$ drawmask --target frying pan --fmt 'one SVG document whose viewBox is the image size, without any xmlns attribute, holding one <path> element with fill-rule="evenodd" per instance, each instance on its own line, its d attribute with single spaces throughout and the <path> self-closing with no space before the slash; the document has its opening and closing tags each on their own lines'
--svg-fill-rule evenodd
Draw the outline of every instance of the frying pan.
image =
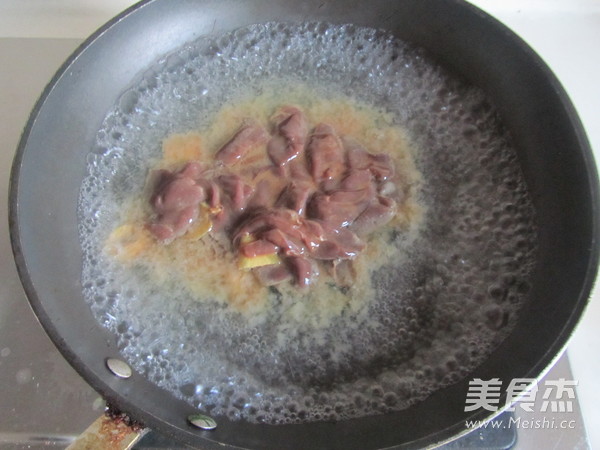
<svg viewBox="0 0 600 450">
<path fill-rule="evenodd" d="M 510 130 L 538 217 L 538 259 L 532 276 L 530 296 L 511 335 L 468 378 L 540 378 L 560 355 L 587 302 L 598 265 L 598 179 L 592 155 L 581 124 L 563 89 L 545 64 L 511 31 L 473 6 L 459 0 L 372 0 L 368 2 L 340 0 L 309 0 L 301 2 L 278 0 L 150 0 L 135 5 L 97 31 L 69 58 L 47 86 L 28 120 L 15 158 L 11 178 L 10 205 L 10 227 L 13 250 L 22 283 L 36 315 L 63 355 L 106 400 L 147 426 L 190 445 L 205 448 L 299 448 L 358 449 L 400 447 L 413 448 L 438 444 L 465 432 L 464 421 L 491 418 L 489 411 L 464 412 L 467 379 L 438 391 L 419 404 L 399 412 L 332 423 L 311 423 L 300 425 L 258 425 L 219 417 L 217 429 L 205 432 L 191 426 L 186 418 L 196 410 L 134 372 L 129 379 L 119 379 L 106 369 L 106 358 L 120 358 L 115 336 L 98 324 L 83 298 L 81 282 L 82 253 L 78 239 L 76 211 L 80 184 L 86 172 L 86 159 L 103 119 L 131 81 L 158 58 L 203 35 L 216 34 L 254 23 L 320 21 L 380 28 L 426 49 L 435 60 L 472 84 L 481 87 L 496 105 L 506 127 Z"/>
</svg>

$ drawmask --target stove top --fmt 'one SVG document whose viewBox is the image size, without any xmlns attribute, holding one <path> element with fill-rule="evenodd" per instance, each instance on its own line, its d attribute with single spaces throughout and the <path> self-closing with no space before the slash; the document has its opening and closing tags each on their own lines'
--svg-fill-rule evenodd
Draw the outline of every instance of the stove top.
<svg viewBox="0 0 600 450">
<path fill-rule="evenodd" d="M 63 448 L 103 412 L 104 400 L 85 383 L 61 356 L 44 332 L 31 310 L 24 294 L 14 266 L 7 227 L 3 227 L 0 231 L 0 369 L 0 448 Z M 0 169 L 2 196 L 7 199 L 8 182 L 11 163 L 23 127 L 37 97 L 59 66 L 81 41 L 72 39 L 5 39 L 0 39 L 0 58 L 2 69 L 0 73 Z M 482 448 L 505 449 L 549 448 L 559 441 L 561 448 L 588 448 L 583 422 L 576 400 L 572 411 L 568 417 L 576 426 L 570 430 L 498 428 L 477 429 L 457 441 L 448 444 L 443 448 Z M 174 443 L 151 431 L 135 448 L 177 448 Z M 572 379 L 567 357 L 563 356 L 547 375 L 545 379 Z M 513 416 L 500 416 L 507 423 L 513 417 L 532 418 L 524 411 L 517 408 Z M 0 202 L 0 222 L 7 224 L 7 204 Z"/>
</svg>

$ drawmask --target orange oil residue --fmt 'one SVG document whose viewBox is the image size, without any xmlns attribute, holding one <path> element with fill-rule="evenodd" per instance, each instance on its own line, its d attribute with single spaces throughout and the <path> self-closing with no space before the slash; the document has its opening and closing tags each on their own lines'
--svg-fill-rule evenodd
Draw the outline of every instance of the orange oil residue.
<svg viewBox="0 0 600 450">
<path fill-rule="evenodd" d="M 286 104 L 294 104 L 303 110 L 312 126 L 322 122 L 332 125 L 340 135 L 349 135 L 358 140 L 372 153 L 388 153 L 395 163 L 396 183 L 400 185 L 405 198 L 393 221 L 367 240 L 367 248 L 353 263 L 354 282 L 348 290 L 342 291 L 332 284 L 332 273 L 325 273 L 308 292 L 300 292 L 292 286 L 277 286 L 283 297 L 299 300 L 290 307 L 291 312 L 300 316 L 305 312 L 316 308 L 325 312 L 317 319 L 326 322 L 348 308 L 355 310 L 374 295 L 369 273 L 396 256 L 390 247 L 386 236 L 393 228 L 405 233 L 415 233 L 424 211 L 415 197 L 421 177 L 413 161 L 413 152 L 409 141 L 401 128 L 393 124 L 392 118 L 384 112 L 347 98 L 324 99 L 304 88 L 286 91 Z M 268 288 L 262 286 L 250 271 L 240 270 L 228 239 L 213 236 L 202 212 L 197 225 L 185 235 L 166 245 L 156 241 L 145 232 L 143 226 L 148 216 L 147 196 L 137 194 L 124 213 L 122 224 L 114 230 L 106 242 L 106 251 L 126 264 L 144 264 L 157 273 L 156 281 L 176 277 L 201 301 L 208 299 L 220 301 L 243 313 L 252 314 L 260 313 L 268 303 Z M 269 129 L 271 116 L 282 103 L 281 96 L 269 93 L 223 106 L 209 126 L 189 133 L 169 135 L 163 142 L 163 158 L 157 163 L 156 168 L 180 167 L 191 159 L 211 163 L 215 154 L 235 133 L 243 121 L 251 118 Z M 239 175 L 254 185 L 263 178 L 281 188 L 285 180 L 271 180 L 272 174 L 256 172 L 267 160 L 265 147 L 252 149 L 237 165 Z"/>
</svg>

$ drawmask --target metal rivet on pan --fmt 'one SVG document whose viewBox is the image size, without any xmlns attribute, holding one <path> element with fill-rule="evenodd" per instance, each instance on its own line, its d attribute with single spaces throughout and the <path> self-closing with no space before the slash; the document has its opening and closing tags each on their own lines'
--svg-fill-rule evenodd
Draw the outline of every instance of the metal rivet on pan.
<svg viewBox="0 0 600 450">
<path fill-rule="evenodd" d="M 132 376 L 132 369 L 128 364 L 121 360 L 114 358 L 108 358 L 106 361 L 106 365 L 109 370 L 116 376 L 122 378 L 128 378 Z"/>
<path fill-rule="evenodd" d="M 193 425 L 204 430 L 211 430 L 216 429 L 217 425 L 216 421 L 212 418 L 208 416 L 201 414 L 195 414 L 188 416 L 188 421 Z"/>
</svg>

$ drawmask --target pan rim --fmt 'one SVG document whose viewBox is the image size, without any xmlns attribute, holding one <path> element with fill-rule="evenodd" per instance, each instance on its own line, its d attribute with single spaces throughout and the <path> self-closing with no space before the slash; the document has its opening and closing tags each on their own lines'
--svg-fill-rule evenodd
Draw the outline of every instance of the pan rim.
<svg viewBox="0 0 600 450">
<path fill-rule="evenodd" d="M 145 0 L 124 11 L 99 29 L 81 44 L 69 58 L 61 66 L 45 88 L 32 110 L 18 145 L 11 171 L 9 186 L 9 225 L 11 245 L 19 276 L 31 306 L 46 332 L 62 354 L 86 381 L 108 398 L 120 395 L 107 385 L 85 366 L 79 358 L 65 342 L 47 314 L 33 283 L 23 251 L 18 219 L 20 170 L 29 135 L 34 127 L 41 108 L 55 86 L 78 57 L 103 34 L 124 18 L 156 0 Z M 516 35 L 497 20 L 471 5 L 466 4 L 470 8 L 484 15 L 486 20 L 492 20 L 501 26 L 514 43 L 527 52 L 529 57 L 542 69 L 551 82 L 578 138 L 581 155 L 586 163 L 590 198 L 593 202 L 592 220 L 593 238 L 589 248 L 589 257 L 586 265 L 587 269 L 577 303 L 563 329 L 540 361 L 540 365 L 549 358 L 548 364 L 542 364 L 548 369 L 564 350 L 580 318 L 583 314 L 597 274 L 600 249 L 598 239 L 600 228 L 598 175 L 592 151 L 581 122 L 570 100 L 558 80 L 538 55 Z M 170 435 L 170 425 L 166 425 L 159 418 L 155 418 L 146 411 L 142 411 L 125 399 L 121 398 L 116 402 L 118 406 L 127 405 L 123 409 L 142 413 L 153 418 L 147 422 L 154 428 Z M 463 1 L 448 0 L 449 3 L 466 5 Z M 455 439 L 456 435 L 446 440 L 437 443 L 439 444 Z M 473 416 L 490 418 L 483 414 Z M 190 431 L 191 436 L 198 435 Z M 441 430 L 437 434 L 442 433 L 447 430 Z M 458 429 L 464 429 L 457 424 Z"/>
</svg>

